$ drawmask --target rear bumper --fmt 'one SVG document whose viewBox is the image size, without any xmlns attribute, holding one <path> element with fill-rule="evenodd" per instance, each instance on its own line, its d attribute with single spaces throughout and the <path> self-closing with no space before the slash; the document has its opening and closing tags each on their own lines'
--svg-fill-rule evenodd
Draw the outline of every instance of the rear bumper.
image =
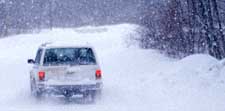
<svg viewBox="0 0 225 111">
<path fill-rule="evenodd" d="M 94 91 L 101 90 L 103 86 L 102 87 L 102 83 L 95 83 L 97 84 L 93 84 L 79 85 L 52 85 L 38 84 L 38 89 L 43 92 L 48 93 L 52 93 L 57 95 L 61 95 L 62 94 L 67 93 L 80 94 L 86 93 L 88 91 Z"/>
</svg>

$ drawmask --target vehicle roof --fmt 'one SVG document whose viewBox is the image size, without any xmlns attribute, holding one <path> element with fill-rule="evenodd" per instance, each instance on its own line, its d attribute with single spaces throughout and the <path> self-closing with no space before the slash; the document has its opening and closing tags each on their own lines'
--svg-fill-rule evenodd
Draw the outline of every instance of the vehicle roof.
<svg viewBox="0 0 225 111">
<path fill-rule="evenodd" d="M 69 42 L 70 43 L 66 42 L 47 42 L 42 44 L 41 44 L 39 48 L 45 48 L 43 49 L 50 48 L 59 48 L 63 47 L 61 48 L 68 47 L 87 47 L 92 48 L 92 46 L 87 42 L 88 43 L 83 43 L 71 42 L 73 43 Z"/>
</svg>

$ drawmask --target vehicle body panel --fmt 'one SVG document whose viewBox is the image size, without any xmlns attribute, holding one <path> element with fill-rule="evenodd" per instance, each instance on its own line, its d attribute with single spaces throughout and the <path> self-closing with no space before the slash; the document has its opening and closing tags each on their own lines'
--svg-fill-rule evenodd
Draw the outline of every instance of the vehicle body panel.
<svg viewBox="0 0 225 111">
<path fill-rule="evenodd" d="M 102 80 L 100 79 L 96 79 L 96 74 L 95 76 L 96 70 L 100 69 L 99 63 L 94 49 L 92 47 L 88 46 L 89 47 L 81 46 L 48 46 L 46 45 L 44 46 L 39 47 L 38 51 L 42 49 L 41 59 L 40 57 L 39 63 L 35 63 L 33 66 L 32 70 L 30 72 L 30 77 L 31 81 L 35 81 L 36 89 L 37 87 L 39 91 L 40 90 L 47 92 L 51 91 L 56 92 L 60 92 L 61 95 L 65 90 L 75 92 L 81 92 L 91 90 L 101 90 L 102 88 Z M 44 60 L 45 53 L 47 49 L 51 49 L 54 48 L 88 48 L 92 49 L 93 52 L 96 60 L 96 64 L 88 65 L 67 65 L 69 64 L 61 65 L 47 65 L 47 66 L 43 64 Z M 44 80 L 39 80 L 39 78 L 38 74 L 40 71 L 45 72 L 45 76 Z"/>
</svg>

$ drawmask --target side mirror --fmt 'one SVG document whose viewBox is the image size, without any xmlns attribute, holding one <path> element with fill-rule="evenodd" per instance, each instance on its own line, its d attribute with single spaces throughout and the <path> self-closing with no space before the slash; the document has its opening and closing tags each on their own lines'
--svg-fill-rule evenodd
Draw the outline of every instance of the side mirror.
<svg viewBox="0 0 225 111">
<path fill-rule="evenodd" d="M 28 61 L 28 64 L 34 64 L 36 62 L 32 59 L 28 59 L 27 63 Z"/>
</svg>

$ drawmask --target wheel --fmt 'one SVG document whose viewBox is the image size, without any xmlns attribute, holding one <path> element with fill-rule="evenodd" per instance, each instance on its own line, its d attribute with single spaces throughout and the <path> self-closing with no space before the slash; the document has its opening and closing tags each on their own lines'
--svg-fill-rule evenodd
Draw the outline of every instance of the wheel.
<svg viewBox="0 0 225 111">
<path fill-rule="evenodd" d="M 34 91 L 34 83 L 31 79 L 30 85 L 30 89 L 32 95 Z"/>
<path fill-rule="evenodd" d="M 94 102 L 93 99 L 94 101 L 92 94 L 91 95 L 90 91 L 85 91 L 87 92 L 83 93 L 83 98 L 82 98 L 84 103 L 90 103 Z"/>
<path fill-rule="evenodd" d="M 43 93 L 41 90 L 37 88 L 35 80 L 31 80 L 31 84 L 30 82 L 31 86 L 30 85 L 31 90 L 31 95 L 32 95 L 37 98 L 38 98 L 42 97 Z"/>
<path fill-rule="evenodd" d="M 84 101 L 94 103 L 92 102 L 96 102 L 96 100 L 100 99 L 101 95 L 101 90 L 94 90 L 90 91 L 86 91 L 83 95 L 83 97 Z"/>
<path fill-rule="evenodd" d="M 95 90 L 94 92 L 93 90 L 92 97 L 92 98 L 94 101 L 102 99 L 101 98 L 102 94 L 102 90 Z"/>
</svg>

